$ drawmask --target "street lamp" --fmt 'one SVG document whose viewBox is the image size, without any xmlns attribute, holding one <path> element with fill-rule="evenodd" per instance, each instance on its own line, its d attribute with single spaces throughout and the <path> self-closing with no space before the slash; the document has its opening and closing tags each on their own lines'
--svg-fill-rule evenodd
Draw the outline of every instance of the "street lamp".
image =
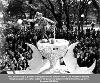
<svg viewBox="0 0 100 83">
<path fill-rule="evenodd" d="M 83 19 L 85 17 L 83 13 L 81 16 Z"/>
<path fill-rule="evenodd" d="M 91 4 L 92 2 L 93 1 L 89 1 L 88 4 Z"/>
<path fill-rule="evenodd" d="M 23 21 L 20 19 L 18 19 L 17 23 L 20 24 L 22 24 Z"/>
<path fill-rule="evenodd" d="M 0 14 L 0 18 L 3 18 L 3 15 L 1 11 Z"/>
</svg>

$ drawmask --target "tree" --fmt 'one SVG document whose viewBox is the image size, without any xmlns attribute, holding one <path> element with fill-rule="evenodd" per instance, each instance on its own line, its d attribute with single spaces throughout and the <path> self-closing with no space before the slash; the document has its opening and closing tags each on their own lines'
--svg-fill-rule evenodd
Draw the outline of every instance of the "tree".
<svg viewBox="0 0 100 83">
<path fill-rule="evenodd" d="M 98 11 L 98 15 L 97 20 L 100 26 L 100 0 L 92 0 L 94 6 L 97 10 Z"/>
<path fill-rule="evenodd" d="M 74 0 L 36 0 L 40 3 L 37 3 L 42 5 L 39 5 L 43 8 L 44 8 L 45 11 L 51 13 L 47 15 L 45 16 L 47 17 L 51 14 L 52 14 L 53 18 L 52 16 L 53 19 L 54 17 L 57 22 L 57 28 L 62 28 L 63 23 L 61 22 L 65 22 L 68 29 L 70 30 L 71 29 L 71 25 L 74 25 L 70 22 L 72 21 L 73 22 L 77 22 L 78 29 L 80 32 L 80 27 L 82 27 L 84 23 L 85 18 L 86 20 L 88 8 L 89 4 L 88 4 L 90 0 L 78 0 L 80 1 Z M 82 13 L 84 16 L 85 17 L 81 17 Z M 35 2 L 35 0 L 34 0 L 34 4 Z"/>
<path fill-rule="evenodd" d="M 100 8 L 98 4 L 100 3 L 98 1 L 100 0 L 95 1 L 97 0 L 12 0 L 11 2 L 10 0 L 8 7 L 6 11 L 7 13 L 7 15 L 9 15 L 13 17 L 16 16 L 16 18 L 22 18 L 23 15 L 25 18 L 25 12 L 29 12 L 30 14 L 30 18 L 33 18 L 36 12 L 37 11 L 42 12 L 44 16 L 53 20 L 57 22 L 57 25 L 56 25 L 58 29 L 62 29 L 63 22 L 65 25 L 66 23 L 67 29 L 69 29 L 70 30 L 72 26 L 76 23 L 78 23 L 75 25 L 79 27 L 78 28 L 79 31 L 84 28 L 83 27 L 84 22 L 87 18 L 87 12 L 88 12 L 90 4 L 91 1 L 93 5 L 97 10 L 98 12 L 98 22 L 100 21 L 99 16 L 100 18 Z M 31 6 L 26 6 L 24 3 L 25 1 L 29 1 L 29 4 L 33 5 L 30 7 Z M 84 17 L 81 16 L 84 15 Z M 89 5 L 88 3 L 90 3 Z M 18 4 L 20 5 L 17 5 Z"/>
</svg>

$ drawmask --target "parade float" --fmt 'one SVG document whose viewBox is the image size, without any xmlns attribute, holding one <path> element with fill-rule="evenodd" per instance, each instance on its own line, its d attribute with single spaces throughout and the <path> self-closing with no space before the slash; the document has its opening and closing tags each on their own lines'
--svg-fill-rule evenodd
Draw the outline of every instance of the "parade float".
<svg viewBox="0 0 100 83">
<path fill-rule="evenodd" d="M 56 39 L 55 28 L 57 27 L 54 27 L 54 38 L 47 38 L 47 39 L 43 37 L 42 39 L 37 42 L 37 46 L 36 48 L 33 44 L 27 43 L 25 44 L 27 45 L 31 48 L 33 52 L 32 57 L 32 59 L 28 61 L 29 67 L 25 70 L 15 71 L 15 74 L 92 74 L 92 72 L 95 67 L 96 61 L 94 61 L 94 62 L 89 68 L 87 67 L 79 67 L 79 66 L 77 62 L 77 58 L 74 57 L 74 53 L 73 50 L 75 47 L 79 42 L 74 43 L 70 45 L 68 40 L 62 39 Z M 47 22 L 45 23 L 49 23 L 49 22 L 53 24 L 53 26 L 55 26 L 55 22 L 49 19 L 42 16 L 41 18 L 41 13 L 38 12 L 34 19 L 27 20 L 33 22 L 37 20 L 37 19 L 41 19 L 45 21 Z M 65 64 L 63 65 L 60 64 L 60 62 L 61 58 L 62 58 Z M 13 74 L 13 72 L 11 71 L 7 71 L 8 74 Z M 21 24 L 22 22 L 22 20 L 19 20 L 18 23 Z M 42 57 L 43 56 L 47 59 L 42 59 Z M 43 34 L 45 35 L 45 31 Z M 46 28 L 45 26 L 44 29 Z"/>
</svg>

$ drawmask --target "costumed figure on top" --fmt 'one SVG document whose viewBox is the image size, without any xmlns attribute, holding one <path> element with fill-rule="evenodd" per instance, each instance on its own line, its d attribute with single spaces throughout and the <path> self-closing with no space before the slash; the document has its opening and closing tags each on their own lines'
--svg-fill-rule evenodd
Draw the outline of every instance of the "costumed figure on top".
<svg viewBox="0 0 100 83">
<path fill-rule="evenodd" d="M 34 18 L 34 22 L 35 20 L 36 22 L 35 26 L 38 26 L 41 32 L 41 39 L 47 38 L 45 39 L 49 40 L 48 36 L 46 34 L 47 29 L 51 28 L 49 27 L 53 25 L 54 27 L 56 24 L 57 23 L 47 18 L 43 17 L 42 13 L 36 12 L 36 14 Z"/>
</svg>

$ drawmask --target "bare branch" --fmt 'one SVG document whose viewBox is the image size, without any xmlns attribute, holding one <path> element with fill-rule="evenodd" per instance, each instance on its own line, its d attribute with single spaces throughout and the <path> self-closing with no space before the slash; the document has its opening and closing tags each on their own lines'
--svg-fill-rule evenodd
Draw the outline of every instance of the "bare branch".
<svg viewBox="0 0 100 83">
<path fill-rule="evenodd" d="M 47 6 L 44 2 L 45 1 L 39 0 L 45 7 L 51 11 L 52 9 Z"/>
<path fill-rule="evenodd" d="M 54 6 L 50 0 L 48 0 L 48 1 L 50 5 L 52 10 L 54 11 Z"/>
</svg>

